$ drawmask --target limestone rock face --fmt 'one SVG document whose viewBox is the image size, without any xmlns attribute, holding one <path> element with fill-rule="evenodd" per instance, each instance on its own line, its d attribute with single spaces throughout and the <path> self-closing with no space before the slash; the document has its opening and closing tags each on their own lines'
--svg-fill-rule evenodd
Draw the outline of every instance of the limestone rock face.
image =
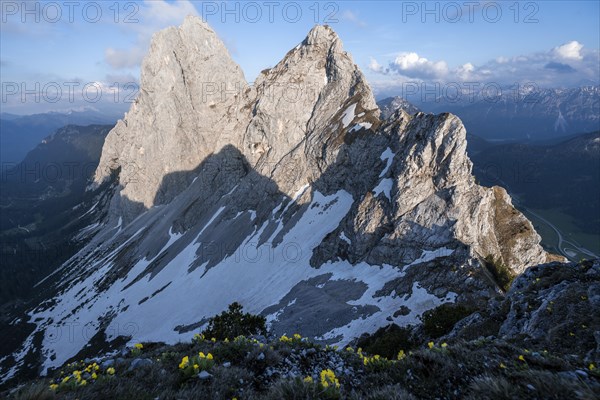
<svg viewBox="0 0 600 400">
<path fill-rule="evenodd" d="M 110 216 L 127 223 L 154 206 L 168 205 L 173 230 L 185 232 L 195 229 L 218 204 L 225 209 L 220 218 L 230 218 L 251 209 L 255 216 L 250 227 L 220 228 L 224 232 L 234 228 L 240 236 L 227 246 L 240 246 L 254 228 L 266 224 L 258 242 L 280 242 L 299 217 L 288 214 L 309 212 L 302 204 L 312 203 L 316 192 L 331 196 L 343 189 L 353 200 L 337 226 L 311 249 L 306 249 L 313 269 L 340 259 L 372 265 L 406 265 L 419 259 L 424 251 L 443 254 L 460 250 L 464 257 L 477 261 L 489 256 L 520 274 L 526 267 L 552 260 L 540 245 L 540 238 L 529 221 L 513 207 L 507 192 L 500 187 L 486 188 L 476 184 L 466 149 L 466 131 L 460 119 L 451 114 L 407 113 L 402 106 L 393 111 L 393 101 L 386 109 L 386 120 L 380 120 L 380 112 L 364 76 L 343 47 L 339 36 L 328 26 L 317 26 L 273 68 L 263 71 L 251 87 L 213 30 L 198 18 L 188 17 L 180 28 L 169 28 L 156 34 L 143 65 L 141 94 L 123 121 L 109 134 L 96 175 L 97 184 L 117 170 L 122 191 L 113 197 Z M 222 256 L 197 258 L 190 268 L 218 266 Z M 225 240 L 221 233 L 213 239 L 209 230 L 199 237 L 211 242 Z M 157 245 L 150 242 L 140 247 L 153 254 Z M 288 227 L 282 230 L 272 216 L 278 216 Z M 297 200 L 299 208 L 289 207 Z"/>
<path fill-rule="evenodd" d="M 199 18 L 189 16 L 180 28 L 172 27 L 155 34 L 148 54 L 142 64 L 140 93 L 127 114 L 108 135 L 94 180 L 99 183 L 108 178 L 112 171 L 120 170 L 121 196 L 146 208 L 169 202 L 176 193 L 190 182 L 182 182 L 170 191 L 163 191 L 160 184 L 166 175 L 173 172 L 193 170 L 209 155 L 229 143 L 239 145 L 244 128 L 249 119 L 249 113 L 240 112 L 242 90 L 247 86 L 242 70 L 231 59 L 224 45 L 213 30 Z M 114 211 L 129 221 L 143 210 L 139 206 L 132 209 L 122 208 Z"/>
<path fill-rule="evenodd" d="M 483 258 L 490 256 L 519 273 L 529 266 L 553 260 L 539 245 L 540 239 L 529 221 L 513 207 L 510 198 L 503 188 L 485 188 L 477 185 L 472 175 L 472 164 L 466 153 L 466 134 L 464 126 L 456 116 L 449 114 L 434 115 L 419 113 L 412 116 L 399 109 L 380 129 L 382 140 L 370 139 L 357 146 L 357 152 L 362 150 L 371 154 L 359 168 L 362 172 L 376 170 L 383 160 L 387 163 L 376 178 L 357 171 L 363 181 L 371 181 L 370 190 L 354 208 L 353 221 L 347 220 L 346 232 L 354 236 L 353 246 L 346 250 L 354 261 L 365 260 L 370 263 L 401 264 L 417 258 L 422 249 L 434 249 L 446 246 L 453 247 L 457 241 L 470 246 L 473 256 Z M 331 250 L 332 245 L 328 243 L 329 255 L 321 254 L 315 264 L 341 255 Z"/>
<path fill-rule="evenodd" d="M 349 55 L 343 50 L 341 41 L 335 32 L 327 26 L 315 26 L 302 43 L 293 49 L 273 68 L 262 73 L 255 82 L 257 94 L 253 104 L 253 117 L 245 133 L 243 145 L 246 156 L 257 164 L 257 170 L 268 176 L 272 176 L 283 191 L 290 194 L 299 181 L 305 183 L 316 180 L 326 168 L 335 161 L 339 147 L 343 142 L 348 128 L 360 123 L 372 125 L 378 123 L 379 111 L 371 91 L 362 74 Z"/>
</svg>

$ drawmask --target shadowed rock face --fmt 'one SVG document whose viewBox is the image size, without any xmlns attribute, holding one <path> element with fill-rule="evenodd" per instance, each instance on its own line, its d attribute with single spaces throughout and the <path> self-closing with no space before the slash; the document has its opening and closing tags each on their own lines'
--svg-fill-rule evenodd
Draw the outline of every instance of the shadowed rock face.
<svg viewBox="0 0 600 400">
<path fill-rule="evenodd" d="M 86 347 L 88 334 L 103 331 L 107 342 L 129 335 L 133 341 L 185 341 L 207 319 L 237 300 L 251 312 L 266 314 L 275 333 L 301 327 L 318 340 L 338 344 L 392 322 L 402 325 L 418 323 L 421 313 L 447 301 L 484 301 L 498 294 L 497 286 L 483 270 L 479 259 L 490 255 L 517 271 L 548 260 L 530 223 L 514 208 L 503 189 L 478 187 L 471 174 L 472 165 L 466 154 L 466 132 L 460 120 L 451 114 L 430 115 L 398 111 L 382 122 L 367 82 L 331 28 L 318 26 L 276 66 L 260 75 L 253 87 L 246 87 L 236 93 L 207 90 L 207 83 L 246 84 L 242 74 L 212 30 L 198 18 L 188 17 L 180 28 L 170 28 L 156 34 L 143 66 L 141 96 L 108 136 L 96 174 L 96 184 L 118 170 L 120 191 L 113 196 L 108 217 L 100 220 L 91 243 L 62 267 L 54 300 L 31 311 L 31 319 L 37 326 L 31 337 L 44 337 L 35 344 L 25 342 L 22 354 L 34 347 L 43 354 L 44 369 L 61 364 Z M 66 344 L 49 336 L 48 330 L 74 321 L 90 331 Z M 135 332 L 121 332 L 133 322 Z M 316 324 L 316 301 L 322 321 Z"/>
</svg>

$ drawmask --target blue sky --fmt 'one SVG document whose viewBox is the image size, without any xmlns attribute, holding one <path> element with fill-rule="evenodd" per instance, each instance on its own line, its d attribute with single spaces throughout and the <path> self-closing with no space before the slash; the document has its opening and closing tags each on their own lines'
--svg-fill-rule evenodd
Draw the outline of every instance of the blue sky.
<svg viewBox="0 0 600 400">
<path fill-rule="evenodd" d="M 164 1 L 159 0 L 119 2 L 109 1 L 29 2 L 1 0 L 0 60 L 2 88 L 2 111 L 22 114 L 91 106 L 100 109 L 126 110 L 128 105 L 123 98 L 136 90 L 124 87 L 127 82 L 137 82 L 142 59 L 149 45 L 152 33 L 170 25 L 179 25 L 187 13 L 202 16 L 218 33 L 250 83 L 263 68 L 272 67 L 293 47 L 302 40 L 315 23 L 327 23 L 334 28 L 365 75 L 378 97 L 401 93 L 407 84 L 482 85 L 492 83 L 502 86 L 533 84 L 538 87 L 572 87 L 599 82 L 600 9 L 598 1 L 545 1 L 531 2 L 452 1 L 448 2 L 392 1 L 289 2 L 285 1 L 228 2 Z M 42 94 L 38 97 L 29 93 L 22 102 L 21 89 L 36 90 L 37 83 Z M 101 100 L 93 102 L 96 89 L 102 92 Z M 87 100 L 82 90 L 85 84 L 95 85 L 87 87 Z M 56 95 L 56 87 L 61 87 L 62 96 Z M 72 87 L 73 98 L 69 99 L 69 87 Z M 121 96 L 115 100 L 116 87 Z"/>
</svg>

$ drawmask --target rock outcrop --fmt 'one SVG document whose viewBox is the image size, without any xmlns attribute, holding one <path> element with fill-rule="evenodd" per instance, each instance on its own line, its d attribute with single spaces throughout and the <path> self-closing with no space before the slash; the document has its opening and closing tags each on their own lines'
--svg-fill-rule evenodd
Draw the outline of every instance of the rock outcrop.
<svg viewBox="0 0 600 400">
<path fill-rule="evenodd" d="M 590 260 L 577 263 L 550 263 L 532 267 L 517 278 L 503 300 L 489 302 L 489 305 L 458 323 L 446 339 L 475 339 L 482 336 L 492 337 L 517 343 L 524 348 L 544 349 L 554 354 L 575 355 L 590 362 L 598 360 L 600 356 L 600 315 L 589 310 L 597 310 L 600 306 L 600 260 Z"/>
</svg>

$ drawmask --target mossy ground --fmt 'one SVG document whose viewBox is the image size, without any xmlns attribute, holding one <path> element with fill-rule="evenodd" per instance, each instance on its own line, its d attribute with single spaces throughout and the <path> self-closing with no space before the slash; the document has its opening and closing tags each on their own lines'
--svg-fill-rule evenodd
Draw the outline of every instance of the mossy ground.
<svg viewBox="0 0 600 400">
<path fill-rule="evenodd" d="M 226 341 L 197 340 L 170 346 L 145 343 L 142 350 L 115 360 L 113 375 L 108 374 L 105 368 L 101 368 L 96 379 L 89 379 L 85 387 L 79 384 L 63 385 L 53 390 L 49 386 L 71 375 L 75 369 L 83 369 L 93 360 L 64 367 L 50 378 L 35 380 L 6 396 L 17 399 L 303 399 L 333 399 L 337 398 L 366 399 L 591 399 L 600 397 L 600 375 L 594 367 L 545 352 L 519 348 L 501 341 L 481 340 L 449 344 L 431 343 L 406 352 L 404 358 L 391 360 L 374 357 L 355 349 L 337 349 L 312 343 L 306 340 L 292 337 L 287 340 L 275 339 L 264 343 L 250 338 Z M 196 355 L 200 352 L 213 354 L 214 364 L 208 372 L 213 376 L 205 380 L 183 374 L 180 365 L 183 357 Z M 334 371 L 340 387 L 324 387 L 319 378 L 320 372 L 328 369 Z M 153 363 L 146 366 L 131 368 L 134 359 L 150 359 Z M 101 366 L 103 360 L 95 360 Z"/>
</svg>

